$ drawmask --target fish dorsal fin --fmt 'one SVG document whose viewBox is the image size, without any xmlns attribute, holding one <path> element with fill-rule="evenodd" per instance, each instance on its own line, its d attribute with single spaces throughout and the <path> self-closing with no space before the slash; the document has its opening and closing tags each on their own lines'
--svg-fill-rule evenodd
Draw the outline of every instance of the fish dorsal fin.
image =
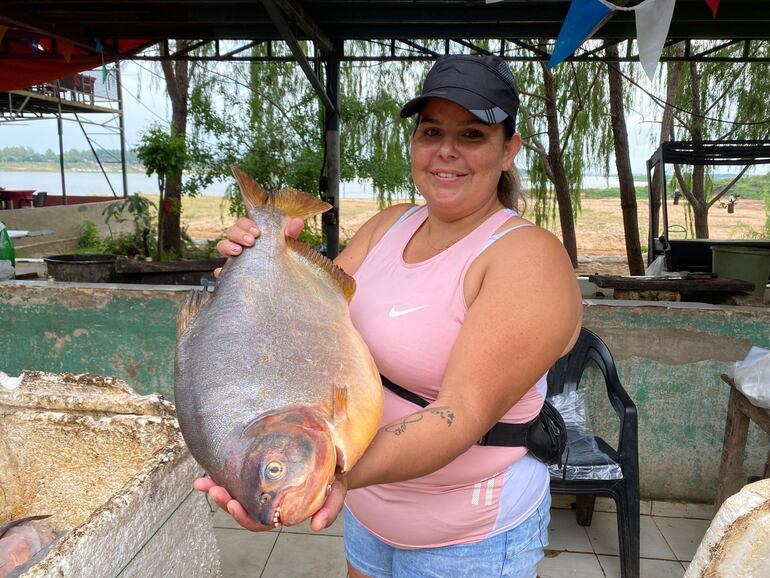
<svg viewBox="0 0 770 578">
<path fill-rule="evenodd" d="M 275 193 L 272 202 L 275 207 L 283 211 L 291 218 L 297 217 L 304 220 L 322 213 L 332 208 L 333 206 L 313 196 L 293 188 L 283 188 Z"/>
<path fill-rule="evenodd" d="M 330 260 L 306 244 L 296 239 L 290 237 L 286 237 L 287 247 L 293 251 L 304 259 L 310 264 L 328 273 L 338 285 L 344 294 L 347 300 L 350 301 L 355 293 L 355 280 Z"/>
<path fill-rule="evenodd" d="M 250 211 L 256 207 L 266 204 L 269 198 L 268 192 L 264 189 L 249 175 L 235 165 L 231 165 L 231 169 L 238 183 L 246 208 Z"/>
<path fill-rule="evenodd" d="M 27 522 L 43 520 L 51 517 L 50 513 L 49 515 L 42 515 L 30 516 L 12 520 L 1 525 L 0 526 L 0 539 L 7 533 L 7 531 L 16 526 Z"/>
<path fill-rule="evenodd" d="M 189 292 L 186 300 L 179 311 L 177 322 L 177 338 L 184 333 L 203 307 L 209 302 L 212 296 L 211 292 L 204 290 L 194 290 Z"/>
</svg>

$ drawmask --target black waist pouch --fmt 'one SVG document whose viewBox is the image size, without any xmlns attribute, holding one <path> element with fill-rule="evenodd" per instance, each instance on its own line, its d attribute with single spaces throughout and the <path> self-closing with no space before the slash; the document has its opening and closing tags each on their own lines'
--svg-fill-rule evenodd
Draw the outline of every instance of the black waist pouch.
<svg viewBox="0 0 770 578">
<path fill-rule="evenodd" d="M 546 464 L 560 463 L 562 454 L 566 447 L 567 438 L 566 425 L 561 415 L 549 401 L 545 400 L 538 417 L 529 424 L 526 439 L 524 444 L 532 455 Z"/>
<path fill-rule="evenodd" d="M 560 463 L 561 454 L 565 451 L 567 439 L 566 425 L 561 415 L 551 403 L 545 400 L 540 412 L 537 417 L 528 423 L 517 424 L 498 422 L 478 441 L 478 445 L 511 447 L 524 446 L 537 459 L 547 464 Z M 427 400 L 398 385 L 381 375 L 383 385 L 399 396 L 421 407 L 425 407 L 430 404 Z"/>
</svg>

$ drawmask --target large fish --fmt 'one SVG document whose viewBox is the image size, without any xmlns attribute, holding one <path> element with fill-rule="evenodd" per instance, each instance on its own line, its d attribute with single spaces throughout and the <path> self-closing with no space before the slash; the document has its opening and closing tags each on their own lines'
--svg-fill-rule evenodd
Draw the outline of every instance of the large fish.
<svg viewBox="0 0 770 578">
<path fill-rule="evenodd" d="M 354 281 L 329 260 L 300 241 L 285 237 L 285 226 L 291 217 L 307 218 L 331 208 L 328 204 L 294 189 L 284 189 L 271 196 L 243 171 L 232 167 L 250 215 L 262 232 L 254 245 L 224 265 L 214 292 L 193 291 L 179 313 L 174 392 L 180 429 L 193 456 L 217 483 L 224 486 L 254 519 L 265 525 L 294 525 L 320 509 L 336 471 L 346 471 L 354 465 L 374 437 L 382 416 L 383 398 L 379 374 L 366 345 L 352 325 L 347 307 L 354 291 Z"/>
<path fill-rule="evenodd" d="M 42 559 L 58 535 L 54 529 L 45 523 L 40 521 L 51 517 L 47 515 L 32 516 L 10 521 L 0 525 L 0 578 L 4 578 L 20 574 L 23 568 Z"/>
</svg>

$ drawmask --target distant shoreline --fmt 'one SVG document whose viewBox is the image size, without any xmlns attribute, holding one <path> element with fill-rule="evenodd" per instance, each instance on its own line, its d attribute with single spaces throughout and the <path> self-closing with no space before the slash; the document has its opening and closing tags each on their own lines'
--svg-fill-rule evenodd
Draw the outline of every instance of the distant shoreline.
<svg viewBox="0 0 770 578">
<path fill-rule="evenodd" d="M 44 172 L 57 173 L 61 170 L 58 163 L 49 163 L 0 163 L 0 171 L 7 172 Z M 74 165 L 65 165 L 65 173 L 101 173 L 102 171 L 96 164 L 76 164 Z M 123 170 L 111 163 L 110 165 L 105 167 L 105 172 L 112 174 L 121 174 Z M 144 169 L 129 165 L 127 168 L 127 173 L 134 174 L 144 174 Z"/>
</svg>

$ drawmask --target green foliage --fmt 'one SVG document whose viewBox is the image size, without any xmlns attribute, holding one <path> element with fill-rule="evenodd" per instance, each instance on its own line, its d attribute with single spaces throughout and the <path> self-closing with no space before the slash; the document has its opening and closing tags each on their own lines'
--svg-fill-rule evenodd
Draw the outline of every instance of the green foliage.
<svg viewBox="0 0 770 578">
<path fill-rule="evenodd" d="M 94 249 L 94 252 L 100 252 L 100 237 L 97 226 L 91 221 L 85 221 L 77 227 L 79 232 L 78 241 L 78 248 L 82 250 Z"/>
<path fill-rule="evenodd" d="M 154 203 L 147 198 L 138 194 L 134 194 L 120 201 L 112 203 L 105 208 L 102 213 L 111 235 L 105 243 L 110 246 L 109 253 L 149 256 L 151 248 L 157 246 L 157 239 L 151 238 L 150 232 L 157 214 L 157 208 Z M 120 223 L 127 221 L 126 212 L 132 220 L 134 229 L 133 233 L 125 233 L 117 236 L 112 233 L 111 222 Z"/>
<path fill-rule="evenodd" d="M 59 153 L 48 148 L 43 154 L 29 147 L 17 147 L 6 147 L 0 148 L 0 163 L 59 163 Z M 64 165 L 85 164 L 96 164 L 93 153 L 90 149 L 70 149 L 64 152 Z M 121 158 L 120 151 L 116 149 L 104 149 L 100 151 L 100 158 L 107 158 L 117 160 Z M 138 159 L 132 151 L 128 150 L 126 153 L 127 164 L 137 165 Z"/>
<path fill-rule="evenodd" d="M 592 62 L 568 62 L 548 71 L 538 62 L 519 62 L 511 64 L 523 99 L 517 127 L 523 138 L 523 158 L 529 177 L 529 194 L 535 201 L 529 205 L 533 208 L 535 222 L 546 224 L 555 220 L 558 208 L 555 196 L 555 185 L 548 164 L 554 161 L 552 145 L 556 144 L 565 170 L 573 211 L 579 212 L 583 176 L 590 168 L 601 167 L 606 169 L 609 157 L 614 151 L 609 127 L 603 64 Z M 550 142 L 547 110 L 549 103 L 545 80 L 547 74 L 555 90 L 559 143 Z"/>
<path fill-rule="evenodd" d="M 186 143 L 184 137 L 173 130 L 167 131 L 158 124 L 154 124 L 140 135 L 140 142 L 134 149 L 137 156 L 144 166 L 147 176 L 157 175 L 161 198 L 165 189 L 166 178 L 181 174 L 185 168 L 188 160 Z"/>
</svg>

